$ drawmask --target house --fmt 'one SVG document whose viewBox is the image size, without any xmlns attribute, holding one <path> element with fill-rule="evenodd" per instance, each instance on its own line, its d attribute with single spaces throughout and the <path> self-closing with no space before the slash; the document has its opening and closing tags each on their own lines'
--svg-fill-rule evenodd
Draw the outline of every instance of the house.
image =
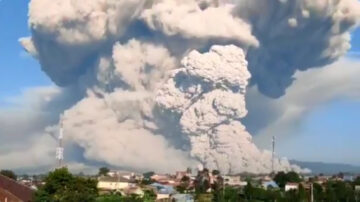
<svg viewBox="0 0 360 202">
<path fill-rule="evenodd" d="M 360 192 L 360 185 L 355 185 L 355 190 L 356 192 Z"/>
<path fill-rule="evenodd" d="M 0 202 L 29 202 L 33 201 L 33 197 L 34 191 L 30 188 L 17 182 L 16 181 L 1 175 L 0 176 Z"/>
<path fill-rule="evenodd" d="M 170 195 L 166 194 L 157 194 L 156 202 L 171 202 Z"/>
<path fill-rule="evenodd" d="M 303 188 L 308 191 L 311 191 L 312 188 L 310 188 L 314 185 L 310 182 L 302 182 L 300 183 Z"/>
<path fill-rule="evenodd" d="M 122 190 L 126 189 L 130 187 L 134 187 L 136 185 L 134 181 L 128 179 L 121 176 L 113 176 L 115 177 L 107 176 L 102 176 L 98 178 L 98 182 L 97 186 L 99 190 L 107 191 L 111 191 Z"/>
<path fill-rule="evenodd" d="M 130 180 L 134 180 L 134 181 L 136 180 L 141 181 L 143 179 L 143 175 L 142 174 L 138 174 L 133 172 L 121 171 L 111 171 L 106 174 L 111 177 L 116 177 L 120 176 L 124 178 L 126 178 Z"/>
<path fill-rule="evenodd" d="M 353 182 L 354 180 L 354 176 L 350 175 L 344 175 L 343 177 L 343 181 L 349 182 Z"/>
<path fill-rule="evenodd" d="M 164 199 L 170 199 L 170 197 L 171 195 L 176 193 L 176 191 L 173 186 L 160 184 L 161 183 L 154 183 L 149 186 L 154 190 L 157 195 L 157 200 Z"/>
<path fill-rule="evenodd" d="M 315 178 L 315 181 L 316 183 L 321 185 L 327 183 L 328 181 L 331 177 L 332 176 L 319 176 Z"/>
<path fill-rule="evenodd" d="M 171 185 L 176 186 L 180 183 L 176 180 L 176 178 L 169 175 L 164 175 L 156 174 L 152 176 L 151 175 L 151 180 L 153 180 L 155 182 L 165 185 Z"/>
<path fill-rule="evenodd" d="M 241 181 L 241 177 L 239 176 L 223 176 L 224 182 L 225 185 L 232 186 L 237 186 L 242 187 L 247 185 L 247 182 L 245 181 Z"/>
<path fill-rule="evenodd" d="M 175 177 L 177 181 L 180 181 L 183 177 L 187 176 L 185 177 L 190 177 L 190 174 L 186 171 L 177 171 Z"/>
<path fill-rule="evenodd" d="M 140 187 L 136 186 L 131 186 L 127 188 L 126 188 L 123 190 L 121 192 L 122 195 L 137 195 L 142 197 L 144 196 L 144 192 Z"/>
<path fill-rule="evenodd" d="M 149 186 L 152 187 L 158 195 L 159 194 L 166 194 L 168 195 L 177 193 L 176 192 L 176 191 L 173 186 L 165 185 L 158 183 L 154 183 Z"/>
<path fill-rule="evenodd" d="M 279 187 L 276 182 L 275 182 L 271 180 L 272 181 L 263 181 L 262 184 L 262 188 L 266 190 L 269 189 L 274 189 L 272 188 L 278 189 Z"/>
<path fill-rule="evenodd" d="M 285 191 L 296 190 L 299 188 L 299 184 L 297 183 L 287 183 L 285 186 Z"/>
<path fill-rule="evenodd" d="M 180 202 L 194 202 L 194 198 L 193 195 L 189 194 L 175 194 L 170 197 L 171 201 Z"/>
</svg>

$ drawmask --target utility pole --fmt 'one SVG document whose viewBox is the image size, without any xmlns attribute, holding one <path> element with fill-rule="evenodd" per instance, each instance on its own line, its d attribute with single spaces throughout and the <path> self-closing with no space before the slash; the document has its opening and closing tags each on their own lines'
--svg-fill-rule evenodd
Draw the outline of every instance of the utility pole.
<svg viewBox="0 0 360 202">
<path fill-rule="evenodd" d="M 58 147 L 56 149 L 56 158 L 58 161 L 58 168 L 62 168 L 63 165 L 62 165 L 64 157 L 63 139 L 63 118 L 61 115 L 60 119 L 60 123 L 59 126 L 60 126 L 59 130 L 58 143 Z"/>
<path fill-rule="evenodd" d="M 311 190 L 311 195 L 310 202 L 314 202 L 314 192 L 313 183 L 311 183 L 311 188 L 310 186 Z"/>
</svg>

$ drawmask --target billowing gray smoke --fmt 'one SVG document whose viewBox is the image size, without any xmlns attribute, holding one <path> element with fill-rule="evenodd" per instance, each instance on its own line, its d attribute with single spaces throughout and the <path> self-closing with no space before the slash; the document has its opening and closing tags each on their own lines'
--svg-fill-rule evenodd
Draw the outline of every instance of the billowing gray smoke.
<svg viewBox="0 0 360 202">
<path fill-rule="evenodd" d="M 25 49 L 40 61 L 43 71 L 60 87 L 81 89 L 86 96 L 65 112 L 64 124 L 68 140 L 75 143 L 84 149 L 84 158 L 93 161 L 104 162 L 111 165 L 142 170 L 152 169 L 164 172 L 196 165 L 197 161 L 210 168 L 220 169 L 224 173 L 250 172 L 261 173 L 271 171 L 271 153 L 259 150 L 251 141 L 251 136 L 240 122 L 247 114 L 245 102 L 247 85 L 256 85 L 263 94 L 275 98 L 284 94 L 286 89 L 292 83 L 294 72 L 331 63 L 346 53 L 349 48 L 350 31 L 357 23 L 359 15 L 359 3 L 355 0 L 236 0 L 224 2 L 197 0 L 94 0 L 85 3 L 79 0 L 32 0 L 30 4 L 30 15 L 29 22 L 33 36 L 20 40 Z M 301 170 L 296 166 L 290 165 L 286 160 L 276 159 L 275 170 Z"/>
<path fill-rule="evenodd" d="M 333 62 L 346 53 L 350 47 L 350 30 L 357 24 L 359 17 L 359 2 L 355 0 L 255 0 L 251 1 L 247 0 L 237 0 L 238 5 L 232 12 L 252 25 L 252 33 L 259 41 L 260 47 L 249 50 L 247 57 L 252 75 L 252 83 L 257 85 L 260 91 L 270 97 L 279 97 L 285 94 L 286 88 L 290 86 L 294 80 L 292 76 L 298 70 L 302 71 L 310 68 L 323 66 Z"/>
</svg>

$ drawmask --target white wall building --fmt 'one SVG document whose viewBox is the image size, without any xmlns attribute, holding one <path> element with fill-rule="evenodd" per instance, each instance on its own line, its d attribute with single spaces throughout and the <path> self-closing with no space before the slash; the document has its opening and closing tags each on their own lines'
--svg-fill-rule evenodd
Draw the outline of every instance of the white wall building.
<svg viewBox="0 0 360 202">
<path fill-rule="evenodd" d="M 234 186 L 246 186 L 247 184 L 247 182 L 245 181 L 241 181 L 241 177 L 239 176 L 223 176 L 224 182 L 225 185 Z"/>
<path fill-rule="evenodd" d="M 296 190 L 298 189 L 299 185 L 298 183 L 287 183 L 285 186 L 285 191 Z"/>
<path fill-rule="evenodd" d="M 99 177 L 97 187 L 101 190 L 123 190 L 133 186 L 135 186 L 135 184 L 131 182 L 127 179 L 122 177 L 118 177 L 102 176 L 103 177 Z"/>
</svg>

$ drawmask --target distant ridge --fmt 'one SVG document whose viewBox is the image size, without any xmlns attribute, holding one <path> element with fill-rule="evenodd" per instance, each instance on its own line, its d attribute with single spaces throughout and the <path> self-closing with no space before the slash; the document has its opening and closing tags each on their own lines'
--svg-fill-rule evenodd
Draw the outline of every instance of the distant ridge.
<svg viewBox="0 0 360 202">
<path fill-rule="evenodd" d="M 335 174 L 341 172 L 345 173 L 360 174 L 360 166 L 357 166 L 348 164 L 334 163 L 314 162 L 307 162 L 294 160 L 290 160 L 291 163 L 294 164 L 298 165 L 303 168 L 308 168 L 313 172 L 311 173 L 317 174 L 321 173 L 326 174 Z"/>
</svg>

